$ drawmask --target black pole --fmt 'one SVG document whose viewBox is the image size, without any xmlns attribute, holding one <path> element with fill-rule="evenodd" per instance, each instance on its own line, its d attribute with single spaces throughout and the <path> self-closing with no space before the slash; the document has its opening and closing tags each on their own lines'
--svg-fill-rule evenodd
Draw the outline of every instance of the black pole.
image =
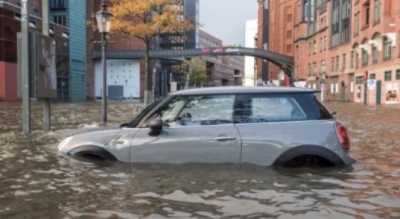
<svg viewBox="0 0 400 219">
<path fill-rule="evenodd" d="M 102 117 L 104 125 L 106 122 L 107 124 L 107 90 L 106 65 L 106 47 L 107 45 L 106 34 L 104 31 L 102 34 L 102 40 L 101 44 L 102 48 L 102 60 L 103 78 L 103 90 L 102 97 Z"/>
</svg>

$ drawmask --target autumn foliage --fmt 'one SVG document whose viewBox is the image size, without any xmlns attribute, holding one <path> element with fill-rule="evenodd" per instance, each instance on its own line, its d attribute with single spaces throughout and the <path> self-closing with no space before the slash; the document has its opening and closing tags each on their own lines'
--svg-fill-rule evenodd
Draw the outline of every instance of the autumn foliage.
<svg viewBox="0 0 400 219">
<path fill-rule="evenodd" d="M 149 68 L 149 58 L 148 56 L 152 40 L 159 34 L 182 33 L 191 29 L 194 27 L 190 21 L 185 19 L 183 15 L 183 9 L 179 0 L 108 0 L 111 4 L 109 11 L 113 14 L 112 25 L 112 31 L 121 33 L 139 38 L 145 43 L 146 78 L 145 91 L 145 104 L 148 104 L 148 96 L 151 91 L 151 78 Z"/>
</svg>

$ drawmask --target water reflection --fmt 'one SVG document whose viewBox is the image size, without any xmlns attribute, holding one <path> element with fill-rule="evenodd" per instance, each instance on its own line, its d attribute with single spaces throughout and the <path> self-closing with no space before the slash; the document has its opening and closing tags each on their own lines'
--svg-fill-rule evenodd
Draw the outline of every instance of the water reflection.
<svg viewBox="0 0 400 219">
<path fill-rule="evenodd" d="M 2 149 L 0 156 L 0 218 L 191 218 L 400 218 L 400 171 L 398 167 L 400 161 L 399 150 L 395 148 L 400 143 L 396 135 L 400 130 L 398 118 L 387 116 L 399 112 L 392 108 L 380 108 L 372 112 L 367 107 L 356 105 L 330 104 L 329 107 L 339 111 L 339 118 L 349 127 L 353 148 L 351 152 L 359 161 L 353 168 L 343 169 L 320 169 L 316 170 L 305 168 L 292 170 L 263 168 L 249 165 L 240 166 L 232 165 L 164 165 L 109 163 L 91 163 L 84 160 L 73 159 L 57 152 L 55 146 L 58 141 L 68 135 L 98 126 L 100 118 L 100 105 L 95 103 L 55 105 L 53 109 L 55 130 L 50 133 L 40 132 L 40 106 L 34 106 L 34 125 L 36 129 L 30 138 L 20 135 L 19 112 L 13 105 L 0 104 L 2 115 L 0 142 Z M 134 104 L 110 105 L 111 124 L 128 120 L 136 113 Z"/>
</svg>

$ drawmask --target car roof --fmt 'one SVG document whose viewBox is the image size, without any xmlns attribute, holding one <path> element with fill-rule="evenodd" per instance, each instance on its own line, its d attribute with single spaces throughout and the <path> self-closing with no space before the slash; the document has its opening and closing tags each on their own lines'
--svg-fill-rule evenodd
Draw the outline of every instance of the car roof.
<svg viewBox="0 0 400 219">
<path fill-rule="evenodd" d="M 296 87 L 286 87 L 264 86 L 252 87 L 242 86 L 222 86 L 218 87 L 193 88 L 189 89 L 181 90 L 171 93 L 171 95 L 188 95 L 221 94 L 234 94 L 267 93 L 271 94 L 294 93 L 314 93 L 318 92 L 318 90 Z"/>
</svg>

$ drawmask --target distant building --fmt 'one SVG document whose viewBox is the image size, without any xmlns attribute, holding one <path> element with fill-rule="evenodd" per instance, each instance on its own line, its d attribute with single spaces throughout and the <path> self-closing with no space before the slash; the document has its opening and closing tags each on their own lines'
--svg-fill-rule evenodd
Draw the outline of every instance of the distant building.
<svg viewBox="0 0 400 219">
<path fill-rule="evenodd" d="M 207 64 L 207 73 L 208 81 L 207 86 L 219 86 L 240 85 L 242 84 L 242 80 L 244 68 L 244 58 L 241 56 L 204 56 Z M 200 48 L 220 47 L 221 49 L 226 46 L 223 46 L 223 41 L 202 30 L 200 30 Z"/>
<path fill-rule="evenodd" d="M 199 33 L 199 25 L 200 21 L 199 12 L 199 0 L 180 0 L 176 2 L 180 5 L 177 6 L 181 8 L 182 16 L 187 20 L 191 21 L 194 28 L 191 30 L 187 31 L 183 34 L 179 33 L 169 34 L 163 34 L 159 36 L 159 42 L 158 49 L 194 49 L 199 47 L 200 34 Z M 177 60 L 170 60 L 164 59 L 159 61 L 160 66 L 157 70 L 156 75 L 156 95 L 165 96 L 168 92 L 169 94 L 170 86 L 169 82 L 173 81 L 177 82 L 177 89 L 183 89 L 185 85 L 186 81 L 186 72 L 181 67 L 181 61 Z"/>
<path fill-rule="evenodd" d="M 257 67 L 256 58 L 251 56 L 245 56 L 245 66 L 243 84 L 245 86 L 252 86 L 256 85 L 257 78 Z M 246 21 L 245 34 L 245 47 L 250 48 L 257 48 L 257 38 L 258 24 L 258 20 L 256 19 L 254 20 L 250 20 Z"/>
<path fill-rule="evenodd" d="M 272 27 L 270 24 L 269 5 L 271 1 L 267 0 L 258 0 L 259 5 L 258 6 L 258 19 L 257 42 L 257 48 L 260 49 L 264 49 L 269 50 L 269 44 L 270 30 Z M 257 78 L 262 81 L 264 82 L 270 80 L 272 77 L 270 71 L 269 73 L 269 68 L 268 61 L 260 58 L 257 58 L 256 65 L 257 69 L 256 70 Z"/>
</svg>

